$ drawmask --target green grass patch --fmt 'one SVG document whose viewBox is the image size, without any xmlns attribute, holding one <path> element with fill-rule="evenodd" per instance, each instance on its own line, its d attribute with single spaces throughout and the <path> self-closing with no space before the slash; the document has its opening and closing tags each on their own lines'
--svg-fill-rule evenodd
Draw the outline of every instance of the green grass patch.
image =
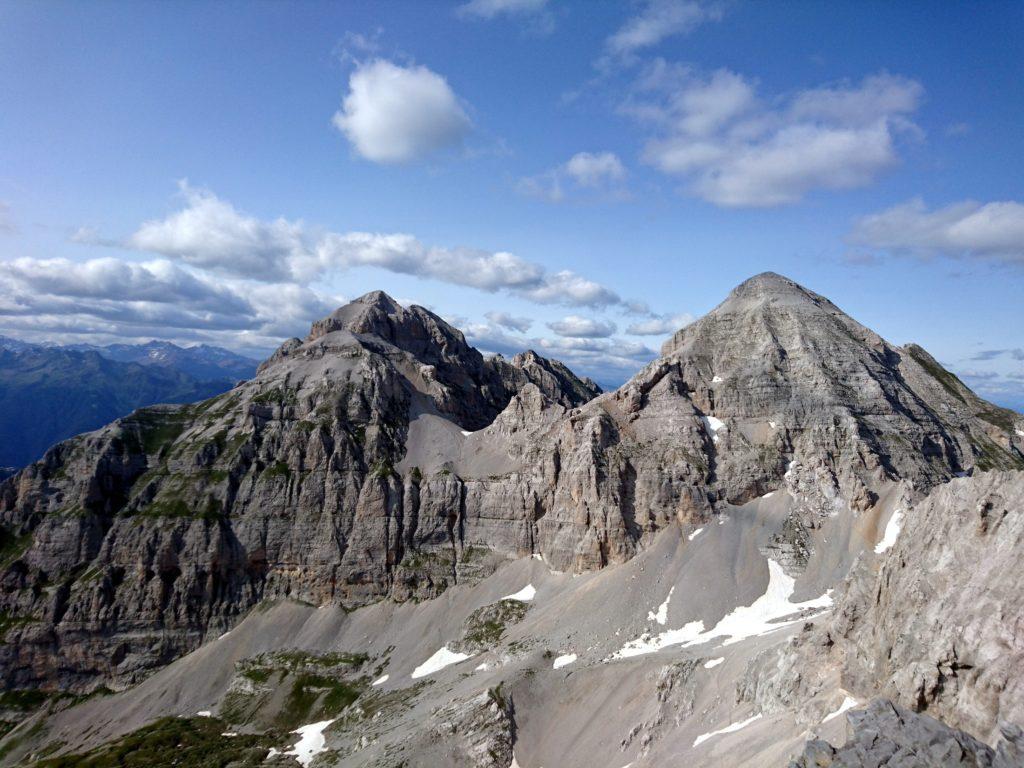
<svg viewBox="0 0 1024 768">
<path fill-rule="evenodd" d="M 251 398 L 251 402 L 256 404 L 263 405 L 293 406 L 297 404 L 297 396 L 295 392 L 291 390 L 284 389 L 280 387 L 273 387 L 273 388 L 257 394 Z"/>
<path fill-rule="evenodd" d="M 0 567 L 5 567 L 20 559 L 32 545 L 33 538 L 31 533 L 18 535 L 4 526 L 0 526 Z"/>
<path fill-rule="evenodd" d="M 277 461 L 269 465 L 263 470 L 261 477 L 265 479 L 281 478 L 288 479 L 291 477 L 291 469 L 284 461 Z"/>
<path fill-rule="evenodd" d="M 218 718 L 191 718 L 165 717 L 114 742 L 86 753 L 45 759 L 32 764 L 41 768 L 172 768 L 227 768 L 255 768 L 263 763 L 271 746 L 282 746 L 283 734 L 236 735 L 232 737 L 222 736 L 228 725 Z"/>
<path fill-rule="evenodd" d="M 500 642 L 507 627 L 522 620 L 529 608 L 528 602 L 507 599 L 483 607 L 473 612 L 466 621 L 465 628 L 461 643 L 473 649 L 481 649 L 491 647 Z"/>
</svg>

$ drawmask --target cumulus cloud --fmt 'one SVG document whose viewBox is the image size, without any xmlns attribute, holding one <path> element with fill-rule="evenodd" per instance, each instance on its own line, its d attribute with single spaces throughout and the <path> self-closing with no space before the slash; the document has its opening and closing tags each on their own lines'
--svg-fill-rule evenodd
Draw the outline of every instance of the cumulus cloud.
<svg viewBox="0 0 1024 768">
<path fill-rule="evenodd" d="M 621 181 L 626 175 L 625 168 L 618 156 L 610 152 L 593 153 L 581 152 L 573 156 L 564 166 L 565 173 L 580 185 L 587 187 L 594 187 L 609 181 Z"/>
<path fill-rule="evenodd" d="M 574 155 L 565 163 L 541 174 L 520 179 L 516 188 L 522 193 L 554 202 L 559 202 L 565 199 L 568 190 L 573 188 L 609 192 L 621 197 L 624 191 L 621 185 L 627 174 L 625 166 L 616 154 L 607 151 L 597 153 L 581 152 Z"/>
<path fill-rule="evenodd" d="M 471 123 L 458 98 L 444 77 L 423 66 L 401 66 L 385 59 L 378 58 L 358 65 L 349 78 L 349 90 L 333 119 L 334 124 L 348 139 L 359 155 L 374 162 L 388 164 L 403 163 L 419 159 L 438 151 L 460 145 L 471 128 Z"/>
<path fill-rule="evenodd" d="M 960 202 L 930 211 L 920 198 L 859 219 L 848 237 L 853 244 L 904 255 L 989 258 L 1024 266 L 1024 204 L 1013 201 L 982 203 L 971 201 Z"/>
<path fill-rule="evenodd" d="M 187 203 L 185 208 L 163 219 L 147 221 L 127 240 L 128 247 L 179 259 L 194 266 L 266 280 L 289 278 L 291 260 L 301 257 L 308 248 L 301 222 L 288 222 L 281 217 L 268 223 L 240 213 L 231 205 L 207 191 L 193 188 L 183 181 L 180 186 Z M 91 233 L 79 230 L 80 237 Z"/>
<path fill-rule="evenodd" d="M 656 130 L 644 147 L 643 160 L 663 172 L 683 179 L 686 192 L 723 207 L 769 207 L 795 203 L 815 189 L 846 189 L 864 186 L 898 161 L 897 144 L 902 135 L 919 135 L 919 129 L 908 119 L 922 101 L 923 89 L 916 81 L 883 73 L 866 78 L 857 84 L 842 84 L 805 90 L 784 98 L 760 99 L 753 82 L 725 68 L 706 75 L 659 60 L 651 64 L 637 81 L 635 91 L 620 109 Z"/>
<path fill-rule="evenodd" d="M 619 56 L 629 55 L 658 44 L 668 37 L 690 33 L 704 22 L 718 20 L 722 17 L 721 7 L 715 4 L 690 0 L 648 0 L 639 14 L 630 18 L 614 33 L 606 40 L 606 47 L 609 53 Z"/>
<path fill-rule="evenodd" d="M 681 314 L 663 315 L 655 315 L 649 318 L 632 324 L 627 327 L 626 333 L 639 336 L 653 336 L 671 334 L 693 322 L 695 317 L 686 313 Z"/>
<path fill-rule="evenodd" d="M 507 329 L 524 333 L 528 331 L 532 325 L 532 318 L 514 316 L 509 313 L 500 311 L 490 311 L 485 314 L 486 319 L 491 323 L 497 326 Z"/>
<path fill-rule="evenodd" d="M 547 324 L 552 331 L 561 337 L 580 338 L 606 338 L 611 336 L 616 332 L 617 328 L 615 324 L 609 321 L 596 320 L 575 315 L 570 315 Z"/>
<path fill-rule="evenodd" d="M 625 300 L 612 289 L 570 270 L 552 270 L 508 252 L 428 246 L 409 234 L 312 231 L 299 221 L 257 219 L 211 193 L 182 185 L 184 204 L 165 218 L 148 221 L 126 238 L 110 239 L 91 229 L 80 230 L 72 239 L 82 243 L 132 249 L 157 258 L 97 258 L 84 261 L 26 258 L 0 261 L 0 331 L 29 338 L 144 340 L 157 337 L 181 342 L 202 341 L 260 353 L 274 347 L 284 338 L 307 333 L 310 322 L 329 313 L 345 300 L 314 289 L 313 285 L 352 268 L 374 268 L 504 295 L 540 304 L 597 310 L 613 308 L 633 317 L 655 317 L 644 303 Z M 551 323 L 555 338 L 526 337 L 532 319 L 494 310 L 474 330 L 486 351 L 505 352 L 533 348 L 601 376 L 625 377 L 654 355 L 644 344 L 615 337 L 615 323 L 572 315 Z"/>
<path fill-rule="evenodd" d="M 93 244 L 119 245 L 176 259 L 188 265 L 251 280 L 267 282 L 293 281 L 303 285 L 326 275 L 358 267 L 373 267 L 396 273 L 431 279 L 490 292 L 501 291 L 542 304 L 600 308 L 616 305 L 630 312 L 633 306 L 609 288 L 568 270 L 550 272 L 541 265 L 508 252 L 458 247 L 448 248 L 429 245 L 406 233 L 328 232 L 313 233 L 300 222 L 290 222 L 282 218 L 266 222 L 243 213 L 210 192 L 182 185 L 186 206 L 163 219 L 148 221 L 123 242 L 106 240 L 90 229 L 76 239 Z"/>
</svg>

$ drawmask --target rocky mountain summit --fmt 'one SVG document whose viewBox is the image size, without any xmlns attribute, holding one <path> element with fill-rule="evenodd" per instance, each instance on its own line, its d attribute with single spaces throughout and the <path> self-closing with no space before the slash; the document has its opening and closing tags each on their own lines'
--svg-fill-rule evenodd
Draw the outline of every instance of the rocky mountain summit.
<svg viewBox="0 0 1024 768">
<path fill-rule="evenodd" d="M 247 383 L 195 405 L 151 407 L 52 448 L 42 460 L 0 484 L 4 684 L 8 690 L 87 695 L 104 687 L 124 691 L 66 709 L 54 702 L 21 722 L 0 747 L 9 763 L 47 745 L 54 754 L 98 749 L 161 716 L 216 712 L 226 731 L 261 735 L 254 749 L 285 765 L 561 765 L 665 765 L 696 753 L 721 765 L 784 765 L 800 752 L 810 730 L 836 744 L 842 713 L 878 695 L 995 743 L 1001 721 L 1024 719 L 1021 587 L 1006 573 L 1023 554 L 1024 417 L 981 400 L 918 346 L 893 346 L 814 292 L 768 272 L 742 283 L 712 312 L 673 335 L 657 359 L 615 392 L 607 393 L 536 353 L 486 358 L 440 317 L 374 291 L 315 323 L 306 338 L 286 341 Z M 314 757 L 288 756 L 282 729 L 316 725 Z"/>
</svg>

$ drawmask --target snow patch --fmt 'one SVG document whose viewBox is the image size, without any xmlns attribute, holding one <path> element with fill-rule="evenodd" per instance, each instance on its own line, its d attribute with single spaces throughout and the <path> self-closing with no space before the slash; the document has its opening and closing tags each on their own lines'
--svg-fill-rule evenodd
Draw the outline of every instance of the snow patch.
<svg viewBox="0 0 1024 768">
<path fill-rule="evenodd" d="M 204 710 L 197 712 L 197 716 L 200 717 L 204 717 L 208 718 L 212 716 L 212 715 L 211 711 L 207 710 Z"/>
<path fill-rule="evenodd" d="M 226 637 L 230 634 L 230 630 L 217 637 L 219 638 L 216 639 L 220 640 Z"/>
<path fill-rule="evenodd" d="M 543 561 L 543 555 L 540 553 L 533 553 L 532 558 L 539 561 Z"/>
<path fill-rule="evenodd" d="M 310 724 L 301 727 L 292 732 L 301 736 L 292 749 L 283 754 L 295 757 L 296 761 L 305 767 L 309 766 L 316 755 L 326 750 L 326 740 L 322 732 L 335 720 L 331 719 Z"/>
<path fill-rule="evenodd" d="M 385 674 L 372 682 L 370 686 L 378 686 L 383 684 L 389 680 L 389 674 Z"/>
<path fill-rule="evenodd" d="M 674 585 L 669 591 L 668 595 L 658 608 L 656 612 L 652 611 L 648 613 L 648 621 L 655 621 L 661 625 L 665 625 L 667 621 L 667 613 L 670 600 L 674 591 Z"/>
<path fill-rule="evenodd" d="M 769 420 L 768 424 L 772 430 L 777 429 L 777 426 L 776 422 Z"/>
<path fill-rule="evenodd" d="M 760 713 L 746 720 L 726 726 L 727 727 L 712 732 L 698 736 L 693 743 L 692 747 L 695 747 L 711 738 L 715 736 L 738 731 L 754 722 L 762 717 Z"/>
<path fill-rule="evenodd" d="M 856 706 L 858 704 L 857 700 L 847 695 L 844 700 L 836 710 L 826 716 L 821 722 L 823 724 L 837 717 Z"/>
<path fill-rule="evenodd" d="M 896 509 L 889 518 L 882 538 L 876 545 L 874 550 L 877 555 L 883 553 L 894 545 L 899 535 L 901 528 L 901 520 L 902 514 L 900 510 Z"/>
<path fill-rule="evenodd" d="M 1024 429 L 1015 429 L 1015 432 L 1017 436 L 1024 437 Z"/>
<path fill-rule="evenodd" d="M 703 621 L 692 621 L 678 629 L 668 630 L 655 636 L 646 634 L 625 644 L 623 648 L 613 654 L 609 659 L 619 659 L 652 653 L 672 645 L 692 646 L 713 640 L 722 640 L 721 645 L 730 645 L 751 637 L 760 636 L 803 620 L 801 616 L 783 620 L 807 609 L 828 609 L 833 603 L 830 592 L 808 601 L 793 603 L 790 599 L 795 589 L 795 580 L 787 575 L 780 565 L 774 560 L 768 560 L 769 582 L 765 593 L 748 606 L 739 606 L 725 616 L 711 629 L 705 631 Z"/>
<path fill-rule="evenodd" d="M 464 436 L 468 436 L 473 434 L 473 432 L 472 431 L 460 430 L 462 435 Z"/>
<path fill-rule="evenodd" d="M 703 666 L 706 669 L 711 669 L 719 665 L 724 662 L 724 657 L 719 657 L 717 658 L 711 659 L 704 663 Z"/>
<path fill-rule="evenodd" d="M 775 491 L 772 491 L 765 494 L 761 497 L 765 499 L 770 498 L 774 495 Z"/>
<path fill-rule="evenodd" d="M 445 645 L 437 651 L 426 661 L 414 669 L 411 676 L 414 679 L 432 674 L 446 667 L 463 661 L 470 658 L 473 655 L 450 651 Z"/>
<path fill-rule="evenodd" d="M 572 654 L 562 655 L 556 658 L 553 663 L 553 669 L 559 669 L 575 662 L 578 658 L 577 654 L 573 653 Z"/>
<path fill-rule="evenodd" d="M 716 375 L 712 377 L 712 383 L 720 383 L 724 380 L 722 378 Z"/>
<path fill-rule="evenodd" d="M 725 423 L 721 420 L 712 416 L 704 416 L 703 419 L 706 427 L 712 434 L 712 439 L 716 444 L 719 440 L 718 431 L 725 428 Z"/>
<path fill-rule="evenodd" d="M 531 583 L 519 591 L 501 598 L 503 600 L 513 600 L 523 602 L 529 602 L 536 596 L 536 590 Z"/>
<path fill-rule="evenodd" d="M 693 541 L 704 529 L 703 527 L 698 528 L 690 534 L 689 534 L 687 538 L 689 541 Z"/>
</svg>

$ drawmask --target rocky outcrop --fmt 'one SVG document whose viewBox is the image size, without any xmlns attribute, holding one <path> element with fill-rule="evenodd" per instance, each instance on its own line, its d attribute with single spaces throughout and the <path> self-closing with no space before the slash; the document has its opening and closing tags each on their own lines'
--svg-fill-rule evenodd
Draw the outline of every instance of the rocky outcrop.
<svg viewBox="0 0 1024 768">
<path fill-rule="evenodd" d="M 903 706 L 926 712 L 954 726 L 988 739 L 996 733 L 1000 721 L 1024 722 L 1024 682 L 1019 673 L 1024 666 L 1024 577 L 1019 566 L 1024 547 L 1024 472 L 992 472 L 949 482 L 904 512 L 900 534 L 879 565 L 865 561 L 851 577 L 844 599 L 839 602 L 829 631 L 842 654 L 844 682 L 853 690 L 877 690 Z"/>
<path fill-rule="evenodd" d="M 789 568 L 800 568 L 812 530 L 828 515 L 863 513 L 897 481 L 916 494 L 951 477 L 987 467 L 1024 465 L 1023 444 L 1009 415 L 965 394 L 921 354 L 890 345 L 818 296 L 775 274 L 748 280 L 708 316 L 677 333 L 660 357 L 615 393 L 602 394 L 559 364 L 529 353 L 508 360 L 482 357 L 455 328 L 421 307 L 404 308 L 380 292 L 369 294 L 315 324 L 306 340 L 290 339 L 246 382 L 220 397 L 190 406 L 147 409 L 56 447 L 40 462 L 0 485 L 0 515 L 5 537 L 0 601 L 8 629 L 0 654 L 6 686 L 88 689 L 102 683 L 124 686 L 225 629 L 260 600 L 282 598 L 355 607 L 389 596 L 399 600 L 433 597 L 456 582 L 478 580 L 504 559 L 535 553 L 557 570 L 583 571 L 629 560 L 672 523 L 697 523 L 781 487 L 799 499 L 785 537 L 774 543 Z"/>
<path fill-rule="evenodd" d="M 934 765 L 949 768 L 1017 768 L 1024 763 L 1024 734 L 1016 726 L 1007 726 L 1002 733 L 1003 739 L 995 750 L 964 732 L 949 727 L 925 715 L 916 714 L 885 700 L 875 700 L 864 711 L 850 713 L 849 718 L 854 736 L 844 746 L 837 748 L 826 742 L 815 740 L 808 743 L 801 756 L 790 764 L 790 768 L 929 768 Z"/>
<path fill-rule="evenodd" d="M 923 712 L 942 721 L 940 745 L 948 746 L 952 727 L 994 743 L 1006 729 L 1006 723 L 1024 723 L 1024 688 L 1019 671 L 1024 667 L 1024 587 L 1018 565 L 1024 548 L 1024 472 L 1002 471 L 956 479 L 934 489 L 928 496 L 895 512 L 877 551 L 864 553 L 847 578 L 829 621 L 807 626 L 791 643 L 768 650 L 753 660 L 737 687 L 737 700 L 754 703 L 762 712 L 792 711 L 804 725 L 817 725 L 826 714 L 816 694 L 836 683 L 861 698 L 882 696 L 897 703 L 885 722 L 925 722 L 904 712 Z M 861 748 L 855 744 L 837 752 L 830 762 L 806 764 L 866 766 L 880 763 L 853 761 L 848 750 Z M 907 745 L 922 735 L 908 725 Z M 807 754 L 818 759 L 819 748 Z"/>
</svg>

